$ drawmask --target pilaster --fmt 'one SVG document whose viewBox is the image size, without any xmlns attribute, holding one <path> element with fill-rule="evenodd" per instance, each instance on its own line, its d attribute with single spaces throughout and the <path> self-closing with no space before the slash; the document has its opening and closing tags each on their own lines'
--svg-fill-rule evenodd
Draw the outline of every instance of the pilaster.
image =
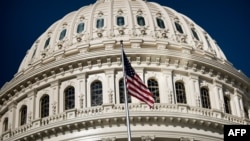
<svg viewBox="0 0 250 141">
<path fill-rule="evenodd" d="M 212 91 L 214 91 L 211 93 L 214 93 L 214 103 L 215 107 L 212 108 L 215 109 L 216 109 L 216 110 L 224 112 L 225 108 L 224 110 L 224 96 L 223 91 L 222 84 L 218 83 L 220 82 L 214 81 L 213 84 L 214 87 Z"/>
<path fill-rule="evenodd" d="M 163 79 L 161 79 L 162 83 L 161 81 L 162 85 L 162 89 L 161 89 L 163 93 L 163 96 L 162 94 L 160 98 L 162 102 L 163 103 L 168 103 L 172 104 L 174 101 L 173 94 L 174 94 L 172 79 L 172 70 L 166 69 L 162 69 L 161 71 L 163 75 Z"/>
<path fill-rule="evenodd" d="M 106 84 L 107 87 L 106 88 L 107 92 L 104 92 L 107 94 L 103 95 L 103 102 L 104 104 L 108 104 L 115 103 L 115 82 L 114 69 L 107 69 L 109 70 L 105 70 Z"/>
<path fill-rule="evenodd" d="M 199 80 L 199 76 L 194 74 L 189 74 L 190 80 L 189 78 L 189 83 L 188 83 L 190 90 L 189 88 L 190 92 L 188 96 L 187 94 L 188 98 L 187 96 L 188 100 L 187 100 L 189 103 L 189 105 L 194 106 L 200 107 L 200 95 Z"/>
<path fill-rule="evenodd" d="M 51 106 L 50 110 L 51 109 L 49 114 L 51 115 L 55 115 L 59 113 L 59 105 L 60 99 L 59 101 L 60 93 L 59 95 L 60 83 L 58 79 L 57 81 L 55 81 L 51 83 L 50 82 L 51 93 L 52 91 L 52 96 L 53 96 L 50 101 Z"/>
<path fill-rule="evenodd" d="M 233 104 L 233 108 L 234 106 L 233 110 L 233 114 L 239 117 L 244 117 L 244 113 L 242 101 L 242 97 L 239 90 L 237 89 L 234 90 L 234 95 L 232 96 Z"/>
<path fill-rule="evenodd" d="M 35 111 L 37 110 L 36 108 L 36 104 L 35 99 L 36 101 L 36 95 L 37 91 L 36 90 L 32 90 L 34 91 L 30 91 L 27 95 L 28 99 L 27 108 L 28 106 L 27 110 L 28 108 L 27 115 L 27 123 L 30 123 L 33 119 L 34 121 L 35 115 Z"/>
<path fill-rule="evenodd" d="M 87 90 L 86 92 L 86 74 L 84 73 L 77 76 L 77 78 L 79 87 L 78 94 L 79 94 L 78 97 L 79 101 L 78 99 L 79 104 L 78 102 L 77 107 L 79 107 L 81 109 L 87 107 L 86 96 L 87 92 L 86 94 Z"/>
<path fill-rule="evenodd" d="M 17 105 L 16 101 L 12 101 L 12 102 L 8 108 L 9 110 L 9 118 L 8 116 L 9 124 L 9 128 L 11 131 L 15 129 L 15 125 L 18 123 L 15 122 L 17 117 L 16 116 L 16 105 Z"/>
</svg>

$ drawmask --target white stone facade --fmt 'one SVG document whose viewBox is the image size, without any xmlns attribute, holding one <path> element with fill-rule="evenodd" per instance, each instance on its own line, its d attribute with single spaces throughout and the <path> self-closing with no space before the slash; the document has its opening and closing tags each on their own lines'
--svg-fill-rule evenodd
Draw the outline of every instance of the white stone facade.
<svg viewBox="0 0 250 141">
<path fill-rule="evenodd" d="M 134 98 L 129 104 L 132 135 L 132 141 L 212 141 L 223 141 L 223 124 L 250 124 L 250 79 L 242 73 L 237 71 L 227 60 L 220 48 L 204 30 L 187 17 L 168 7 L 162 6 L 156 3 L 139 0 L 98 0 L 95 4 L 83 7 L 77 11 L 70 13 L 55 23 L 44 33 L 39 37 L 24 58 L 15 77 L 0 89 L 0 141 L 24 141 L 28 140 L 41 141 L 126 141 L 127 135 L 125 117 L 125 105 L 120 102 L 120 94 L 119 82 L 123 77 L 121 57 L 120 40 L 123 40 L 126 54 L 135 70 L 146 84 L 150 78 L 158 82 L 159 97 L 160 101 L 151 109 L 145 104 Z M 97 106 L 92 106 L 93 96 L 91 87 L 94 82 L 102 82 L 102 93 L 101 104 Z M 41 99 L 45 96 L 49 97 L 48 115 L 42 116 Z M 185 102 L 180 102 L 183 98 L 178 97 L 176 83 L 182 83 L 185 88 Z M 65 90 L 70 87 L 74 87 L 74 102 L 66 100 Z M 202 88 L 208 90 L 208 102 L 202 98 Z M 124 17 L 124 26 L 118 26 L 116 20 L 119 16 Z M 103 19 L 105 24 L 100 28 L 95 27 L 97 19 Z M 26 105 L 25 116 L 25 124 L 21 125 L 22 109 Z M 137 16 L 143 16 L 146 24 L 140 27 Z M 84 28 L 81 33 L 77 33 L 79 23 L 84 23 Z M 67 29 L 63 39 L 59 39 L 64 29 Z M 177 28 L 175 21 L 182 27 L 182 33 Z M 67 104 L 73 104 L 73 108 L 66 109 Z M 157 18 L 161 18 L 165 26 L 161 25 Z M 195 37 L 192 28 L 194 28 L 198 37 Z M 224 98 L 229 98 L 228 104 Z M 49 44 L 45 44 L 49 37 Z"/>
</svg>

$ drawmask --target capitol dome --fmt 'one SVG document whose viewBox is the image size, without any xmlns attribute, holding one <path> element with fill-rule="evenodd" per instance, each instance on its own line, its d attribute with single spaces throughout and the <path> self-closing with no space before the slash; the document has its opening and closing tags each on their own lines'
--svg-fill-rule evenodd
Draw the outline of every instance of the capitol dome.
<svg viewBox="0 0 250 141">
<path fill-rule="evenodd" d="M 53 24 L 38 38 L 27 52 L 19 67 L 18 71 L 12 80 L 1 88 L 0 93 L 0 135 L 0 141 L 41 141 L 123 141 L 127 141 L 127 134 L 124 97 L 123 74 L 120 41 L 122 40 L 125 51 L 132 66 L 154 95 L 155 103 L 152 108 L 133 97 L 129 97 L 129 106 L 132 141 L 223 141 L 223 129 L 225 124 L 250 124 L 250 79 L 239 71 L 229 62 L 221 49 L 207 32 L 188 17 L 170 8 L 157 3 L 144 0 L 97 0 L 95 3 L 81 8 L 68 14 Z"/>
</svg>

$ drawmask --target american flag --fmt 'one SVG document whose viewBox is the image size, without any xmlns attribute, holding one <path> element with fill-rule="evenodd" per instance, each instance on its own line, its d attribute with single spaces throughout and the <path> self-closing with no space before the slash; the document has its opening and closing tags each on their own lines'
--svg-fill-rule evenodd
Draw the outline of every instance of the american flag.
<svg viewBox="0 0 250 141">
<path fill-rule="evenodd" d="M 145 103 L 149 105 L 151 109 L 153 106 L 155 101 L 154 100 L 153 95 L 147 87 L 140 78 L 138 74 L 137 75 L 135 71 L 132 67 L 123 49 L 122 49 L 124 65 L 125 69 L 125 77 L 127 90 L 130 95 L 135 97 Z"/>
</svg>

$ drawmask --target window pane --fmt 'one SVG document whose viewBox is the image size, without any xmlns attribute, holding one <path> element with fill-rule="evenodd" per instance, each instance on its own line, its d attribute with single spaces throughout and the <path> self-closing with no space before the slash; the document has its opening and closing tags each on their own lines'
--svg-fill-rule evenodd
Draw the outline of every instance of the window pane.
<svg viewBox="0 0 250 141">
<path fill-rule="evenodd" d="M 66 33 L 66 29 L 65 29 L 61 31 L 60 35 L 59 40 L 61 40 L 65 37 Z"/>
<path fill-rule="evenodd" d="M 104 25 L 104 19 L 103 18 L 101 19 L 97 19 L 96 26 L 96 28 L 102 28 Z"/>
<path fill-rule="evenodd" d="M 140 16 L 137 16 L 137 24 L 141 26 L 145 26 L 145 22 L 144 17 Z"/>
<path fill-rule="evenodd" d="M 125 99 L 124 88 L 124 82 L 122 78 L 119 82 L 119 89 L 120 103 L 125 103 Z M 128 99 L 128 103 L 131 103 L 131 95 L 128 94 L 127 97 L 128 95 L 127 101 Z"/>
<path fill-rule="evenodd" d="M 45 43 L 44 48 L 45 50 L 47 48 L 50 42 L 50 38 L 48 38 Z"/>
<path fill-rule="evenodd" d="M 124 17 L 120 16 L 118 17 L 117 18 L 117 25 L 119 26 L 123 26 L 125 24 L 124 19 Z"/>
<path fill-rule="evenodd" d="M 183 33 L 183 31 L 181 25 L 177 22 L 175 22 L 175 24 L 176 28 L 179 33 Z"/>
<path fill-rule="evenodd" d="M 41 116 L 42 118 L 45 117 L 49 116 L 49 97 L 47 94 L 45 97 L 44 95 L 42 99 L 41 100 Z"/>
<path fill-rule="evenodd" d="M 201 103 L 203 108 L 207 108 L 210 109 L 211 108 L 210 104 L 210 100 L 208 90 L 204 88 L 201 88 Z"/>
<path fill-rule="evenodd" d="M 224 97 L 225 111 L 227 113 L 231 114 L 230 100 L 228 97 Z"/>
<path fill-rule="evenodd" d="M 194 28 L 191 28 L 192 33 L 194 37 L 198 40 L 199 40 L 199 38 Z"/>
<path fill-rule="evenodd" d="M 78 23 L 77 32 L 77 33 L 81 33 L 84 29 L 84 23 L 80 23 L 79 25 Z"/>
<path fill-rule="evenodd" d="M 102 83 L 99 81 L 92 83 L 91 86 L 91 106 L 96 106 L 101 105 L 103 104 L 102 91 Z"/>
<path fill-rule="evenodd" d="M 74 87 L 68 87 L 65 91 L 65 110 L 67 110 L 75 108 L 75 91 Z"/>
<path fill-rule="evenodd" d="M 157 81 L 153 79 L 149 79 L 148 82 L 148 88 L 153 95 L 155 102 L 156 103 L 160 103 L 159 91 L 158 82 Z"/>
<path fill-rule="evenodd" d="M 8 118 L 5 118 L 3 125 L 5 127 L 3 128 L 5 132 L 6 131 L 8 130 Z"/>
<path fill-rule="evenodd" d="M 212 48 L 211 47 L 211 45 L 207 36 L 205 36 L 206 41 L 208 45 L 208 47 Z"/>
<path fill-rule="evenodd" d="M 156 18 L 157 22 L 157 24 L 160 28 L 164 29 L 165 27 L 164 21 L 162 19 L 158 18 Z"/>
<path fill-rule="evenodd" d="M 186 104 L 186 97 L 184 84 L 180 82 L 176 82 L 175 84 L 176 92 L 177 103 L 182 103 Z"/>
<path fill-rule="evenodd" d="M 23 106 L 20 111 L 20 125 L 22 125 L 26 124 L 27 116 L 27 106 Z"/>
</svg>

